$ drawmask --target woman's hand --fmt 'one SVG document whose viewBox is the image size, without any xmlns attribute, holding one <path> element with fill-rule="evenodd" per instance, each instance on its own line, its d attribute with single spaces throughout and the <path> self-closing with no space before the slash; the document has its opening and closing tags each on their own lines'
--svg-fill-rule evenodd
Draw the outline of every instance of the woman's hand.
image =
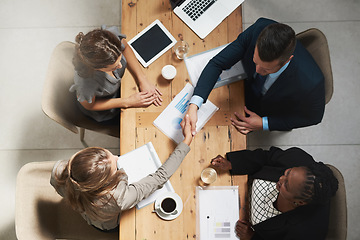
<svg viewBox="0 0 360 240">
<path fill-rule="evenodd" d="M 197 114 L 198 109 L 197 105 L 193 104 L 190 104 L 186 115 L 189 115 L 190 122 L 192 134 L 194 137 L 196 134 L 196 130 Z M 184 124 L 184 118 L 181 123 L 182 128 Z"/>
<path fill-rule="evenodd" d="M 239 220 L 238 220 L 235 227 L 235 231 L 237 236 L 242 240 L 251 240 L 255 232 L 254 231 L 252 228 L 250 223 L 245 221 Z"/>
<path fill-rule="evenodd" d="M 152 103 L 157 107 L 162 105 L 162 97 L 161 99 L 162 94 L 158 88 L 157 88 L 152 84 L 148 81 L 147 80 L 143 80 L 139 85 L 139 88 L 141 92 L 147 92 L 153 94 L 153 95 L 155 98 L 154 102 Z"/>
<path fill-rule="evenodd" d="M 133 94 L 125 100 L 127 101 L 127 104 L 126 104 L 128 108 L 136 108 L 147 107 L 152 104 L 154 103 L 156 97 L 155 97 L 153 93 L 147 92 L 140 92 Z"/>
<path fill-rule="evenodd" d="M 188 145 L 190 145 L 193 138 L 193 136 L 191 130 L 190 119 L 188 114 L 186 114 L 183 120 L 184 123 L 181 125 L 184 138 L 183 142 Z"/>
<path fill-rule="evenodd" d="M 155 86 L 148 81 L 145 74 L 143 73 L 142 68 L 139 63 L 134 53 L 129 45 L 125 39 L 120 40 L 124 44 L 125 48 L 123 52 L 123 54 L 127 61 L 127 67 L 130 72 L 134 78 L 135 81 L 141 92 L 146 92 L 151 94 L 154 95 L 155 99 L 152 103 L 156 106 L 161 106 L 162 98 L 161 99 L 162 93 Z"/>
</svg>

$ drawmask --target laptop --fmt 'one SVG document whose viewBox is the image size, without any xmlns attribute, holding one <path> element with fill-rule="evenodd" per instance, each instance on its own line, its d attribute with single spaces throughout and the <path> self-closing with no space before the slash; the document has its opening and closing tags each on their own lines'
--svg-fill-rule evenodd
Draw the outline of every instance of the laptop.
<svg viewBox="0 0 360 240">
<path fill-rule="evenodd" d="M 203 39 L 225 19 L 229 15 L 245 0 L 170 0 L 171 5 L 175 14 L 193 31 L 202 39 Z"/>
</svg>

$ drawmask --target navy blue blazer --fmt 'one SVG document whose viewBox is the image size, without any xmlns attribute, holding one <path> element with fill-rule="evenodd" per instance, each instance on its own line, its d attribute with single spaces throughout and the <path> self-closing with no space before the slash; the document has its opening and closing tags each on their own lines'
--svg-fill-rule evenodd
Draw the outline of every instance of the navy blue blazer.
<svg viewBox="0 0 360 240">
<path fill-rule="evenodd" d="M 255 233 L 253 240 L 267 239 L 310 240 L 318 240 L 325 239 L 328 229 L 330 206 L 330 202 L 323 205 L 305 205 L 288 212 L 283 213 L 253 226 Z M 299 166 L 308 166 L 315 161 L 309 154 L 298 148 L 291 148 L 284 151 L 275 147 L 271 147 L 269 151 L 260 149 L 253 151 L 247 150 L 231 152 L 227 153 L 226 157 L 232 164 L 232 168 L 231 173 L 237 175 L 248 175 L 252 179 L 260 179 L 270 181 L 277 182 L 286 169 Z"/>
<path fill-rule="evenodd" d="M 312 57 L 298 40 L 294 54 L 294 56 L 286 69 L 269 89 L 265 95 L 261 97 L 257 97 L 252 91 L 251 86 L 256 69 L 253 59 L 256 41 L 261 31 L 268 25 L 277 22 L 264 18 L 260 18 L 251 26 L 241 33 L 235 41 L 231 43 L 217 55 L 211 59 L 203 71 L 194 90 L 194 94 L 201 97 L 206 101 L 218 78 L 222 71 L 230 68 L 241 59 L 248 77 L 245 81 L 245 103 L 248 109 L 256 113 L 262 117 L 268 117 L 269 130 L 280 130 L 285 131 L 297 128 L 313 125 L 320 123 L 323 117 L 325 106 L 324 76 Z"/>
</svg>

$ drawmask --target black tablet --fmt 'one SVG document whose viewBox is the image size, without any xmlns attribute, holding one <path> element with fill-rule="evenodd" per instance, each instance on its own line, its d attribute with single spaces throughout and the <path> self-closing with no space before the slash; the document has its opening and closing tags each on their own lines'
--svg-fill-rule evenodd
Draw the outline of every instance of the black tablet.
<svg viewBox="0 0 360 240">
<path fill-rule="evenodd" d="M 145 67 L 149 66 L 153 62 L 173 46 L 177 41 L 163 25 L 159 20 L 155 20 L 155 21 L 138 34 L 128 42 L 135 54 L 140 63 Z"/>
</svg>

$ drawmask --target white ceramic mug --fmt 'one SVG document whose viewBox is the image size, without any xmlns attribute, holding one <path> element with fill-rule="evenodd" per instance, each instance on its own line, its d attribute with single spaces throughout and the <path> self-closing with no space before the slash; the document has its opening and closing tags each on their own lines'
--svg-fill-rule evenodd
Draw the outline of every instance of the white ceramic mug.
<svg viewBox="0 0 360 240">
<path fill-rule="evenodd" d="M 166 215 L 176 215 L 178 213 L 177 209 L 177 205 L 176 200 L 169 196 L 167 197 L 166 197 L 161 201 L 159 206 L 158 209 L 155 210 L 159 211 L 161 214 Z"/>
<path fill-rule="evenodd" d="M 177 73 L 177 72 L 176 68 L 172 65 L 167 65 L 163 67 L 161 73 L 164 78 L 168 80 L 170 80 L 174 79 Z"/>
</svg>

